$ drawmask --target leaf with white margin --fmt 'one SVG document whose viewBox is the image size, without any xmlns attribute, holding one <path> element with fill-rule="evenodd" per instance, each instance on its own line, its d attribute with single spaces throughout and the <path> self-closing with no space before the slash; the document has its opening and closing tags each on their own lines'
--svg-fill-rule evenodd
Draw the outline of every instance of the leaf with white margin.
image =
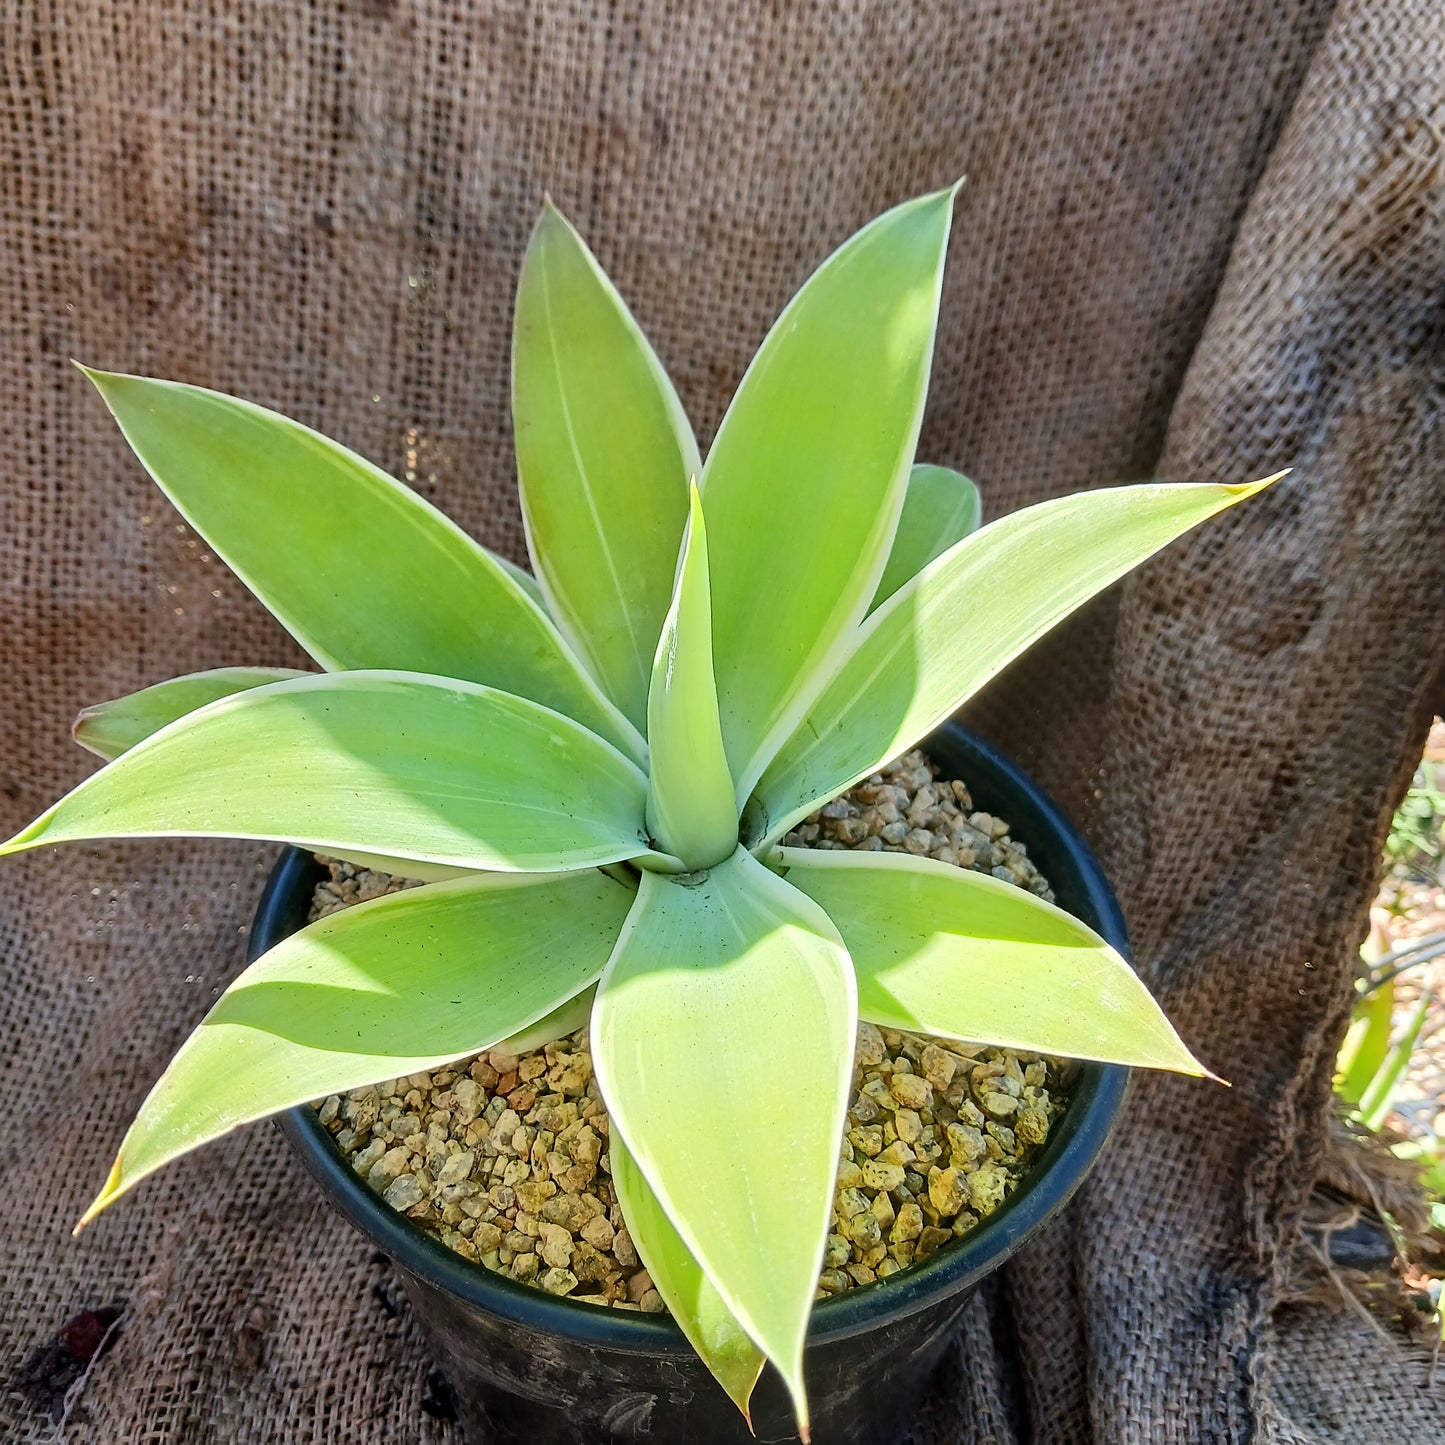
<svg viewBox="0 0 1445 1445">
<path fill-rule="evenodd" d="M 778 1368 L 792 1397 L 800 1428 L 808 1427 L 801 1355 L 832 1212 L 838 1150 L 848 1099 L 857 1020 L 854 974 L 836 930 L 820 908 L 741 849 L 705 875 L 643 875 L 637 900 L 598 988 L 590 1029 L 594 1069 L 611 1121 L 688 1249 L 738 1323 Z"/>
<path fill-rule="evenodd" d="M 740 806 L 777 748 L 785 741 L 873 598 L 901 510 L 926 396 L 955 187 L 901 204 L 858 231 L 818 268 L 784 309 L 748 369 L 717 432 L 701 480 L 712 558 L 715 667 L 727 754 Z"/>
<path fill-rule="evenodd" d="M 343 858 L 356 851 L 465 868 L 529 871 L 568 870 L 635 858 L 666 868 L 677 864 L 649 850 L 644 837 L 645 777 L 623 754 L 570 719 L 514 695 L 457 680 L 405 673 L 356 671 L 316 675 L 256 688 L 205 706 L 141 742 L 80 785 L 0 849 L 0 855 L 67 841 L 136 836 L 224 836 L 284 841 Z"/>
<path fill-rule="evenodd" d="M 109 762 L 167 725 L 209 703 L 254 688 L 309 675 L 296 669 L 260 667 L 229 667 L 198 672 L 170 679 L 121 697 L 83 708 L 72 727 L 74 741 Z"/>
<path fill-rule="evenodd" d="M 276 682 L 315 675 L 291 669 L 239 667 L 210 670 L 169 680 L 123 697 L 83 709 L 72 729 L 76 741 L 109 762 L 164 727 L 215 700 Z M 344 860 L 356 866 L 407 879 L 430 882 L 471 875 L 478 870 L 386 856 L 352 849 Z"/>
<path fill-rule="evenodd" d="M 1248 485 L 1148 484 L 1083 492 L 1013 512 L 963 539 L 907 582 L 862 624 L 847 654 L 758 784 L 751 806 L 762 818 L 763 847 L 782 836 L 799 820 L 923 738 L 1057 622 L 1187 530 L 1287 475 L 1283 472 Z"/>
<path fill-rule="evenodd" d="M 766 1358 L 744 1331 L 681 1238 L 627 1150 L 620 1133 L 612 1133 L 609 1143 L 610 1173 L 628 1232 L 654 1285 L 684 1335 L 753 1430 L 748 1404 Z"/>
<path fill-rule="evenodd" d="M 512 406 L 520 492 L 530 555 L 550 610 L 615 704 L 638 728 L 644 725 L 653 657 L 670 598 L 687 509 L 687 480 L 702 470 L 692 431 L 666 372 L 615 288 L 576 231 L 549 200 L 541 214 L 523 260 L 514 322 Z"/>
<path fill-rule="evenodd" d="M 169 1161 L 245 1124 L 312 1100 L 437 1066 L 476 1053 L 530 1024 L 591 983 L 600 974 L 632 903 L 633 892 L 602 872 L 547 876 L 486 875 L 388 895 L 320 919 L 270 949 L 228 987 L 147 1096 L 121 1147 L 106 1184 L 80 1221 L 83 1226 L 124 1191 Z"/>
<path fill-rule="evenodd" d="M 1127 961 L 1099 935 L 1064 910 L 998 878 L 931 859 L 899 854 L 781 848 L 775 854 L 791 884 L 819 903 L 838 928 L 856 968 L 859 1017 L 886 1027 L 1034 1052 L 1204 1075 L 1208 1072 L 1196 1061 Z"/>
<path fill-rule="evenodd" d="M 510 569 L 425 499 L 365 459 L 301 424 L 249 402 L 185 384 L 80 368 L 97 387 L 139 460 L 181 514 L 302 647 L 325 669 L 402 669 L 467 680 L 523 695 L 574 718 L 641 762 L 646 748 L 636 730 L 614 707 Z"/>
</svg>

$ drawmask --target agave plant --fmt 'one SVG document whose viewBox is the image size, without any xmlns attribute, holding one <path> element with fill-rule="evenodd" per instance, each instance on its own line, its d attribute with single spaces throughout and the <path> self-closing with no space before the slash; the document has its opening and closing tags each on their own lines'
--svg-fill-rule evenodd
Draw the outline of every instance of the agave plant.
<svg viewBox="0 0 1445 1445">
<path fill-rule="evenodd" d="M 705 462 L 663 367 L 591 252 L 549 204 L 525 254 L 515 320 L 513 403 L 522 510 L 535 580 L 489 552 L 408 488 L 331 440 L 250 403 L 177 383 L 89 371 L 135 452 L 181 513 L 325 672 L 230 668 L 179 678 L 81 714 L 76 736 L 111 761 L 0 849 L 9 852 L 96 837 L 191 835 L 281 840 L 430 882 L 309 925 L 244 970 L 190 1037 L 145 1101 L 86 1220 L 169 1160 L 239 1126 L 304 1102 L 459 1059 L 521 1034 L 541 1042 L 590 1020 L 593 1063 L 610 1118 L 610 1169 L 637 1248 L 672 1316 L 742 1409 L 766 1358 L 784 1378 L 806 1433 L 802 1348 L 827 1234 L 857 1021 L 1052 1054 L 1203 1072 L 1120 955 L 1068 914 L 995 878 L 906 855 L 794 851 L 778 842 L 797 821 L 924 737 L 1053 623 L 1186 529 L 1264 486 L 1150 485 L 1093 491 L 1038 505 L 973 531 L 977 499 L 956 473 L 912 465 L 931 362 L 953 190 L 903 203 L 856 233 L 808 279 L 771 330 L 734 396 Z"/>
</svg>

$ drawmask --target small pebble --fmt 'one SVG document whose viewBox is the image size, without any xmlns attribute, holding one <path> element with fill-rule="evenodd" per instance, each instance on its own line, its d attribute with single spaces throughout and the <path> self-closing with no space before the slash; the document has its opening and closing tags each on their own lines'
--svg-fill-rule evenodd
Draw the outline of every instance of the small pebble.
<svg viewBox="0 0 1445 1445">
<path fill-rule="evenodd" d="M 956 1168 L 939 1169 L 935 1167 L 930 1170 L 927 1181 L 930 1201 L 940 1217 L 954 1217 L 963 1209 L 967 1200 L 967 1193 Z"/>
<path fill-rule="evenodd" d="M 571 1264 L 573 1251 L 573 1237 L 567 1230 L 556 1224 L 542 1222 L 539 1226 L 540 1245 L 537 1251 L 544 1262 L 554 1268 L 565 1268 Z"/>
<path fill-rule="evenodd" d="M 898 1208 L 896 1220 L 890 1233 L 890 1240 L 894 1243 L 916 1240 L 922 1232 L 924 1222 L 922 1212 L 918 1205 L 910 1201 Z"/>
<path fill-rule="evenodd" d="M 382 1191 L 382 1200 L 398 1211 L 405 1211 L 420 1203 L 426 1196 L 426 1192 L 416 1176 L 409 1174 L 401 1174 Z"/>
<path fill-rule="evenodd" d="M 916 1258 L 920 1260 L 928 1258 L 952 1238 L 950 1230 L 934 1226 L 929 1226 L 924 1228 L 917 1242 Z"/>
<path fill-rule="evenodd" d="M 449 1157 L 439 1170 L 436 1181 L 438 1186 L 453 1185 L 469 1179 L 475 1162 L 475 1155 L 467 1151 L 462 1151 Z"/>
<path fill-rule="evenodd" d="M 560 1267 L 554 1267 L 547 1270 L 537 1278 L 536 1282 L 539 1287 L 549 1293 L 559 1296 L 568 1295 L 577 1288 L 578 1282 L 577 1277 L 570 1270 Z"/>
<path fill-rule="evenodd" d="M 874 1159 L 869 1159 L 862 1166 L 863 1187 L 867 1189 L 887 1191 L 897 1188 L 904 1181 L 905 1171 L 900 1164 L 886 1164 Z"/>
<path fill-rule="evenodd" d="M 930 1043 L 922 1049 L 920 1060 L 924 1076 L 933 1087 L 941 1092 L 946 1091 L 952 1081 L 957 1064 L 957 1058 L 948 1051 Z"/>
<path fill-rule="evenodd" d="M 889 1085 L 890 1091 L 899 1104 L 909 1109 L 919 1111 L 931 1108 L 933 1100 L 933 1088 L 925 1078 L 909 1073 L 900 1073 L 894 1072 Z"/>
<path fill-rule="evenodd" d="M 1012 1117 L 1018 1109 L 1018 1100 L 1005 1092 L 988 1092 L 980 1102 L 986 1113 L 996 1119 L 1004 1119 Z"/>
</svg>

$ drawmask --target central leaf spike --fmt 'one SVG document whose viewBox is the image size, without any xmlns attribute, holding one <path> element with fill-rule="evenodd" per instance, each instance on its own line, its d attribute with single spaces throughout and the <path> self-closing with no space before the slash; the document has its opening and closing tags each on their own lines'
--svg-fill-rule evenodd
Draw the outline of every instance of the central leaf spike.
<svg viewBox="0 0 1445 1445">
<path fill-rule="evenodd" d="M 673 595 L 655 657 L 648 701 L 650 780 L 646 817 L 650 832 L 665 852 L 677 856 L 692 870 L 708 869 L 730 857 L 739 842 L 734 787 L 723 744 L 713 662 L 710 585 L 706 527 L 696 481 L 690 482 L 690 513 Z"/>
</svg>

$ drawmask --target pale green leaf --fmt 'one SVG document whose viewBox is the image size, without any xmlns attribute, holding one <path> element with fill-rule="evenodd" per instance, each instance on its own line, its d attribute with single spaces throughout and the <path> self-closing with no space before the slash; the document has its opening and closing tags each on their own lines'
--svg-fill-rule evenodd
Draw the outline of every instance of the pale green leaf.
<svg viewBox="0 0 1445 1445">
<path fill-rule="evenodd" d="M 177 719 L 209 703 L 260 686 L 307 675 L 294 669 L 257 667 L 231 667 L 194 673 L 164 681 L 123 697 L 84 708 L 73 726 L 73 737 L 83 747 L 109 761 Z"/>
<path fill-rule="evenodd" d="M 179 383 L 87 370 L 138 457 L 181 514 L 311 656 L 326 669 L 403 669 L 472 681 L 527 696 L 578 720 L 641 761 L 646 750 L 635 730 L 601 692 L 550 621 L 504 565 L 423 498 L 366 460 L 304 426 L 249 402 Z"/>
<path fill-rule="evenodd" d="M 1420 995 L 1408 1018 L 1402 1035 L 1389 1050 L 1359 1101 L 1358 1114 L 1365 1128 L 1373 1132 L 1380 1130 L 1394 1108 L 1396 1091 L 1408 1072 L 1412 1056 L 1419 1040 L 1434 997 L 1433 990 L 1427 988 Z"/>
<path fill-rule="evenodd" d="M 594 1065 L 611 1120 L 685 1244 L 740 1325 L 775 1364 L 792 1394 L 800 1424 L 807 1425 L 801 1355 L 828 1226 L 854 1046 L 856 1022 L 854 975 L 835 929 L 817 906 L 741 850 L 707 874 L 682 880 L 647 873 L 594 1002 L 591 1037 Z"/>
<path fill-rule="evenodd" d="M 1276 481 L 1277 475 L 1249 485 L 1151 484 L 1085 492 L 1046 502 L 1008 515 L 964 539 L 925 567 L 867 619 L 846 656 L 762 778 L 754 794 L 768 840 L 775 840 L 816 807 L 916 744 L 1058 621 L 1186 530 Z"/>
<path fill-rule="evenodd" d="M 729 856 L 738 844 L 738 813 L 721 734 L 713 666 L 707 537 L 701 503 L 695 485 L 691 487 L 690 520 L 675 589 L 654 664 L 648 707 L 650 777 L 647 816 L 650 833 L 659 847 L 683 860 L 691 870 L 709 867 Z"/>
<path fill-rule="evenodd" d="M 514 326 L 513 412 L 520 491 L 533 567 L 555 617 L 617 705 L 639 727 L 645 722 L 649 681 L 660 629 L 669 605 L 687 507 L 687 481 L 701 470 L 694 436 L 667 375 L 622 299 L 570 223 L 548 202 L 523 259 Z"/>
<path fill-rule="evenodd" d="M 1355 1014 L 1336 1065 L 1341 1077 L 1336 1084 L 1335 1091 L 1348 1105 L 1358 1105 L 1384 1065 L 1389 1052 L 1395 1000 L 1395 979 L 1388 979 L 1368 994 L 1355 1008 Z"/>
<path fill-rule="evenodd" d="M 167 725 L 211 702 L 257 687 L 310 675 L 290 668 L 224 668 L 175 678 L 118 699 L 88 707 L 80 713 L 72 731 L 76 741 L 109 762 Z M 478 870 L 408 859 L 402 859 L 351 849 L 345 860 L 357 866 L 407 879 L 431 882 L 472 875 Z"/>
<path fill-rule="evenodd" d="M 981 503 L 977 487 L 969 478 L 954 470 L 937 465 L 915 464 L 910 471 L 903 507 L 884 571 L 869 610 L 875 610 L 932 559 L 978 529 L 981 521 Z"/>
<path fill-rule="evenodd" d="M 726 751 L 741 803 L 829 669 L 834 650 L 864 616 L 879 580 L 901 508 L 927 390 L 953 190 L 913 199 L 867 225 L 821 265 L 781 314 L 744 376 L 710 451 L 701 485 L 710 534 L 716 672 Z"/>
<path fill-rule="evenodd" d="M 816 901 L 837 926 L 856 968 L 859 1017 L 883 1026 L 1028 1051 L 1205 1074 L 1128 963 L 1104 940 L 1076 918 L 1012 884 L 972 870 L 910 855 L 782 848 L 774 855 L 786 870 L 787 881 Z"/>
<path fill-rule="evenodd" d="M 674 1227 L 616 1131 L 609 1140 L 610 1173 L 630 1236 L 654 1285 L 686 1338 L 753 1429 L 748 1406 L 766 1358 L 743 1330 Z"/>
<path fill-rule="evenodd" d="M 595 869 L 576 874 L 522 878 L 491 875 L 393 894 L 322 918 L 271 949 L 236 978 L 182 1048 L 144 1102 L 124 1141 L 105 1187 L 85 1215 L 82 1224 L 142 1178 L 177 1156 L 255 1120 L 308 1101 L 422 1070 L 480 1051 L 546 1014 L 599 976 L 634 897 L 630 890 Z"/>
<path fill-rule="evenodd" d="M 345 859 L 355 851 L 467 868 L 552 872 L 650 855 L 644 839 L 645 779 L 631 761 L 571 720 L 514 695 L 464 682 L 406 673 L 358 671 L 311 676 L 257 688 L 208 705 L 153 735 L 92 776 L 0 849 L 1 854 L 73 840 L 134 836 L 228 836 L 286 841 Z"/>
</svg>

